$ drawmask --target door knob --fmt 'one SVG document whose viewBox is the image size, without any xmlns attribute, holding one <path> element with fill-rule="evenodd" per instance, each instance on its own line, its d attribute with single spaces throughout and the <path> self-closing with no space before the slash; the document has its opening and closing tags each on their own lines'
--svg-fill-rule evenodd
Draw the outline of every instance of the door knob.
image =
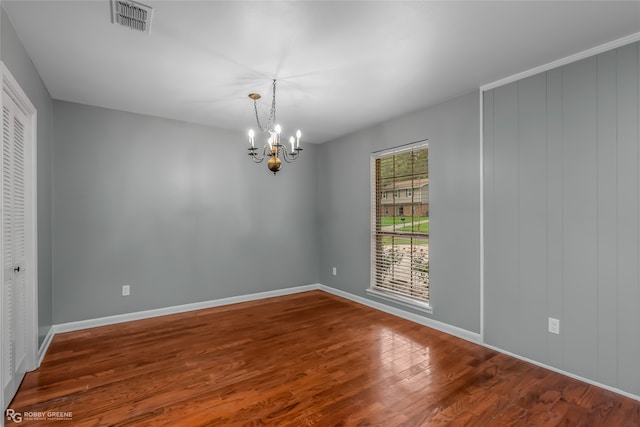
<svg viewBox="0 0 640 427">
<path fill-rule="evenodd" d="M 19 272 L 20 270 L 20 266 L 18 266 L 14 268 L 14 272 Z"/>
</svg>

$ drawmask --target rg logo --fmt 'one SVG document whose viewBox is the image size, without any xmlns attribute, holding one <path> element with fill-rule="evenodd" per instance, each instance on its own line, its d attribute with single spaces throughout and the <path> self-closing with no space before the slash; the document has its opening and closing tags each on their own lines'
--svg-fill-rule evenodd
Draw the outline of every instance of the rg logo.
<svg viewBox="0 0 640 427">
<path fill-rule="evenodd" d="M 16 423 L 20 423 L 22 420 L 22 414 L 12 409 L 7 409 L 5 413 L 7 421 L 8 420 L 10 420 Z"/>
</svg>

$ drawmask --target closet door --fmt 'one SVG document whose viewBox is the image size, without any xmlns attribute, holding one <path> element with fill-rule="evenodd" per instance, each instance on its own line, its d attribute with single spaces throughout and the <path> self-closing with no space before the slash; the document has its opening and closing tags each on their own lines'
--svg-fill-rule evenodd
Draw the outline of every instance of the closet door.
<svg viewBox="0 0 640 427">
<path fill-rule="evenodd" d="M 3 266 L 4 270 L 3 281 L 3 391 L 5 404 L 12 398 L 27 370 L 27 336 L 26 319 L 28 307 L 26 303 L 26 287 L 25 274 L 28 267 L 25 260 L 25 126 L 27 119 L 10 97 L 5 95 L 3 101 L 3 153 L 2 176 L 3 183 L 2 214 Z"/>
</svg>

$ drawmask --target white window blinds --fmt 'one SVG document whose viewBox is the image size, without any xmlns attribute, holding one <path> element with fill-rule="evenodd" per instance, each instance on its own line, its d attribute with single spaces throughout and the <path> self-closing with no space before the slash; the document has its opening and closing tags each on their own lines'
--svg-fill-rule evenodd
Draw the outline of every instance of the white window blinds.
<svg viewBox="0 0 640 427">
<path fill-rule="evenodd" d="M 371 179 L 372 223 L 372 289 L 398 295 L 429 304 L 429 210 L 428 145 L 424 142 L 377 154 L 372 155 Z"/>
</svg>

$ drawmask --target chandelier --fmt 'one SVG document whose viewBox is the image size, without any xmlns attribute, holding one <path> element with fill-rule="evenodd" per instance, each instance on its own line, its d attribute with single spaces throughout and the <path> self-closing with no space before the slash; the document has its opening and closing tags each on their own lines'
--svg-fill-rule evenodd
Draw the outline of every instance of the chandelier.
<svg viewBox="0 0 640 427">
<path fill-rule="evenodd" d="M 276 81 L 274 78 L 273 83 L 273 95 L 270 113 L 266 127 L 263 127 L 259 119 L 257 106 L 257 102 L 262 96 L 256 93 L 251 93 L 247 96 L 253 100 L 256 120 L 259 130 L 265 134 L 267 141 L 264 145 L 260 154 L 259 148 L 255 146 L 255 132 L 251 128 L 248 133 L 249 139 L 249 155 L 255 163 L 261 163 L 264 159 L 268 157 L 267 166 L 269 170 L 276 174 L 280 169 L 282 165 L 282 159 L 289 163 L 296 159 L 302 150 L 300 143 L 301 131 L 297 130 L 295 139 L 292 135 L 289 139 L 290 147 L 290 151 L 286 151 L 289 147 L 281 142 L 282 127 L 276 121 Z"/>
</svg>

